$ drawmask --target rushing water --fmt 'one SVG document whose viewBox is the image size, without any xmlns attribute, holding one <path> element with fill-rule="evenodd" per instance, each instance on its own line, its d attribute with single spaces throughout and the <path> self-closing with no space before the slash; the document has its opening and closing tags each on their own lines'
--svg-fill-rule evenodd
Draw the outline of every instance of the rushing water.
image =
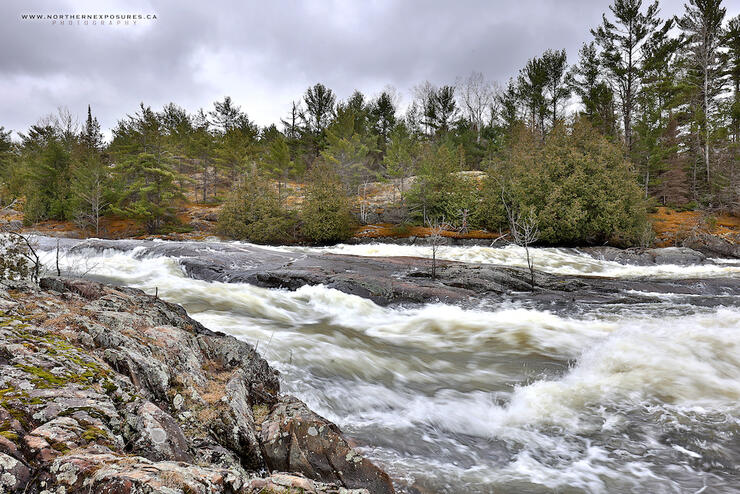
<svg viewBox="0 0 740 494">
<path fill-rule="evenodd" d="M 471 310 L 443 304 L 385 308 L 366 300 L 321 287 L 304 287 L 294 292 L 234 284 L 210 283 L 186 278 L 176 258 L 140 257 L 136 252 L 84 252 L 61 256 L 64 268 L 153 292 L 156 286 L 162 298 L 185 305 L 190 314 L 207 326 L 249 341 L 282 373 L 283 390 L 301 398 L 315 410 L 335 422 L 361 445 L 361 450 L 403 484 L 414 485 L 424 492 L 477 493 L 500 492 L 640 492 L 738 492 L 740 484 L 740 310 L 736 307 L 705 308 L 672 302 L 669 294 L 659 303 L 551 313 L 515 304 L 487 304 Z M 536 265 L 549 272 L 609 276 L 700 277 L 739 276 L 740 266 L 735 263 L 705 266 L 623 266 L 563 250 L 536 249 Z M 467 261 L 521 264 L 524 258 L 517 249 L 457 248 L 443 248 L 442 257 Z M 362 255 L 427 255 L 415 247 L 377 246 L 341 246 L 325 250 Z"/>
</svg>

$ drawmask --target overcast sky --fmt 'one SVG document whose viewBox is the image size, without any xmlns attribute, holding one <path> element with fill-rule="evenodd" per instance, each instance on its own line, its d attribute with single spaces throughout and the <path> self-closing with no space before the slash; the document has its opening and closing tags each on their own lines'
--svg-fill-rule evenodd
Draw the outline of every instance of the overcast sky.
<svg viewBox="0 0 740 494">
<path fill-rule="evenodd" d="M 320 81 L 335 90 L 339 98 L 346 98 L 356 88 L 373 97 L 387 85 L 395 87 L 407 103 L 413 86 L 426 79 L 435 84 L 451 83 L 474 70 L 503 83 L 529 59 L 548 48 L 565 48 L 572 63 L 582 43 L 590 39 L 589 28 L 597 25 L 610 0 L 520 0 L 438 1 L 420 0 L 202 1 L 48 1 L 2 0 L 0 43 L 0 126 L 21 131 L 61 105 L 83 118 L 89 103 L 105 130 L 127 113 L 135 112 L 140 101 L 157 109 L 171 100 L 193 112 L 229 94 L 255 122 L 265 126 L 287 115 L 291 101 L 299 99 L 308 86 Z M 157 20 L 142 20 L 130 26 L 53 25 L 51 21 L 23 21 L 20 14 L 120 14 L 156 14 Z M 661 1 L 664 17 L 683 11 L 682 0 Z M 730 17 L 740 13 L 740 0 L 724 0 Z"/>
</svg>

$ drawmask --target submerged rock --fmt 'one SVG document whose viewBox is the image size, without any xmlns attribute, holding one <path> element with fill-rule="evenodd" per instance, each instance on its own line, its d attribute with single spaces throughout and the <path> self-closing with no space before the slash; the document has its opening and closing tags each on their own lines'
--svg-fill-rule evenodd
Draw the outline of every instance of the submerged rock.
<svg viewBox="0 0 740 494">
<path fill-rule="evenodd" d="M 672 247 L 649 249 L 620 249 L 612 247 L 587 247 L 579 250 L 597 259 L 617 262 L 623 264 L 638 265 L 642 266 L 651 265 L 694 265 L 711 263 L 703 253 L 687 247 Z"/>
<path fill-rule="evenodd" d="M 274 461 L 279 456 L 271 442 L 264 440 L 261 425 L 289 403 L 307 417 L 317 417 L 299 401 L 281 396 L 277 372 L 248 344 L 230 336 L 208 330 L 187 315 L 183 308 L 131 288 L 114 288 L 97 282 L 51 278 L 42 280 L 40 289 L 22 285 L 12 292 L 0 287 L 0 492 L 53 493 L 95 492 L 126 493 L 247 493 L 270 492 L 357 493 L 394 492 L 388 476 L 365 459 L 343 466 L 344 473 L 332 475 L 323 468 L 322 458 L 344 458 L 349 447 L 337 427 L 321 418 L 322 427 L 331 429 L 331 442 L 299 442 L 303 456 L 311 460 L 301 464 Z"/>
</svg>

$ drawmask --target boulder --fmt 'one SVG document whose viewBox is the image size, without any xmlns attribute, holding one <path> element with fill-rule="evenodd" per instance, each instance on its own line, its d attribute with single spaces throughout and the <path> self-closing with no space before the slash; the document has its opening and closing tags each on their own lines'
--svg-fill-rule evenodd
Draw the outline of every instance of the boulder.
<svg viewBox="0 0 740 494">
<path fill-rule="evenodd" d="M 185 435 L 174 418 L 151 402 L 145 401 L 137 410 L 134 428 L 139 434 L 133 445 L 133 449 L 141 455 L 152 460 L 165 460 L 189 462 L 192 458 L 188 451 L 189 447 Z"/>
<path fill-rule="evenodd" d="M 307 408 L 304 403 L 292 397 L 284 397 L 271 411 L 261 424 L 260 438 L 267 463 L 271 470 L 300 472 L 310 478 L 328 482 L 335 482 L 347 488 L 366 488 L 374 494 L 395 493 L 389 476 L 352 448 L 342 436 L 337 426 Z"/>
</svg>

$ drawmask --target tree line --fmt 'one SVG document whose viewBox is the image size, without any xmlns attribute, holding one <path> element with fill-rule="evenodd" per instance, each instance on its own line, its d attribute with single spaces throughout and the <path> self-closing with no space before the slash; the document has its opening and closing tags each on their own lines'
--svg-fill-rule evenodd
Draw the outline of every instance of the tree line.
<svg viewBox="0 0 740 494">
<path fill-rule="evenodd" d="M 141 220 L 151 232 L 176 227 L 176 204 L 183 199 L 200 203 L 225 203 L 220 224 L 224 235 L 267 242 L 311 240 L 324 243 L 343 239 L 351 232 L 352 208 L 363 221 L 365 198 L 370 182 L 387 181 L 396 189 L 398 205 L 409 222 L 426 223 L 440 220 L 462 230 L 475 227 L 502 229 L 511 226 L 511 216 L 536 218 L 543 243 L 642 243 L 646 232 L 646 209 L 654 204 L 737 212 L 740 189 L 740 18 L 728 19 L 721 0 L 690 0 L 681 16 L 662 20 L 658 2 L 643 4 L 642 0 L 615 0 L 570 65 L 565 50 L 551 49 L 527 61 L 516 77 L 501 86 L 476 72 L 441 87 L 425 82 L 414 87 L 412 101 L 402 111 L 395 90 L 387 89 L 371 99 L 359 91 L 342 101 L 321 82 L 308 88 L 278 123 L 260 128 L 229 96 L 192 114 L 172 102 L 157 112 L 144 104 L 117 123 L 107 144 L 90 109 L 82 126 L 65 110 L 44 119 L 14 140 L 0 127 L 0 202 L 25 197 L 24 214 L 28 223 L 48 219 L 73 220 L 97 233 L 103 215 L 118 215 Z M 300 208 L 287 204 L 286 183 L 306 182 L 305 198 Z M 487 171 L 483 180 L 468 171 Z"/>
</svg>

